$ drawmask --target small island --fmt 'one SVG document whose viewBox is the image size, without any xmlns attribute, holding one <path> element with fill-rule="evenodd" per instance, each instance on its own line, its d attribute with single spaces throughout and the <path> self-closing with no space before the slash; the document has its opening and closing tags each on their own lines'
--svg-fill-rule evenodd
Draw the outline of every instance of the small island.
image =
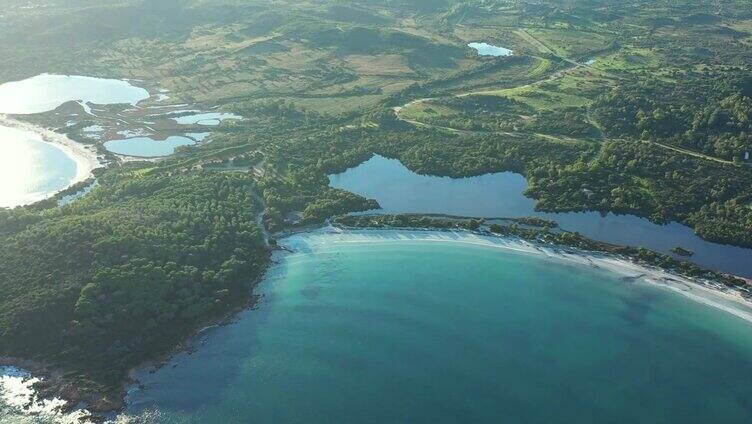
<svg viewBox="0 0 752 424">
<path fill-rule="evenodd" d="M 694 252 L 683 248 L 679 246 L 678 246 L 674 248 L 673 247 L 672 252 L 680 256 L 689 257 L 694 255 Z"/>
</svg>

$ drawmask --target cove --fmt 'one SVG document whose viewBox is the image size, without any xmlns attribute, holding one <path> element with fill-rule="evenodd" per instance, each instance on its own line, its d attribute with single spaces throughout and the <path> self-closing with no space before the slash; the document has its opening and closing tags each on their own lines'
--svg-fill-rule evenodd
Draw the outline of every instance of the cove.
<svg viewBox="0 0 752 424">
<path fill-rule="evenodd" d="M 56 145 L 43 141 L 41 137 L 33 132 L 7 127 L 0 125 L 0 191 L 0 207 L 13 207 L 30 204 L 44 199 L 65 188 L 77 177 L 77 165 L 75 161 Z"/>
<path fill-rule="evenodd" d="M 122 155 L 138 157 L 159 157 L 172 155 L 175 151 L 177 147 L 193 145 L 197 142 L 190 138 L 181 136 L 171 136 L 163 140 L 156 140 L 150 137 L 136 137 L 117 140 L 113 140 L 103 143 L 108 151 Z"/>
<path fill-rule="evenodd" d="M 142 88 L 136 87 L 125 81 L 81 76 L 74 76 L 47 74 L 42 74 L 31 78 L 19 81 L 9 82 L 0 85 L 0 113 L 7 114 L 32 114 L 50 111 L 69 101 L 80 101 L 84 103 L 103 104 L 135 104 L 149 97 L 148 91 Z"/>
<path fill-rule="evenodd" d="M 358 194 L 378 201 L 384 213 L 432 213 L 474 217 L 498 217 L 505 218 L 535 216 L 556 221 L 566 230 L 579 232 L 589 238 L 614 244 L 648 248 L 666 254 L 672 254 L 671 249 L 680 246 L 694 252 L 693 256 L 685 259 L 705 267 L 746 277 L 752 277 L 752 249 L 714 243 L 704 240 L 697 236 L 691 228 L 678 223 L 659 225 L 635 216 L 610 214 L 603 216 L 596 212 L 570 213 L 547 213 L 535 211 L 535 200 L 523 196 L 528 183 L 522 175 L 510 172 L 490 174 L 475 177 L 455 179 L 446 177 L 420 175 L 409 170 L 400 161 L 376 155 L 362 164 L 339 174 L 329 176 L 331 186 Z"/>
<path fill-rule="evenodd" d="M 534 423 L 599 422 L 621 423 L 652 422 L 706 423 L 721 417 L 727 423 L 748 422 L 752 409 L 748 396 L 752 386 L 752 327 L 739 319 L 644 282 L 627 283 L 613 273 L 544 256 L 512 250 L 506 241 L 459 233 L 387 231 L 350 231 L 342 233 L 321 230 L 280 240 L 291 253 L 281 254 L 256 292 L 262 296 L 257 308 L 241 313 L 232 324 L 209 329 L 194 340 L 191 354 L 181 353 L 156 370 L 144 369 L 135 374 L 140 384 L 129 389 L 127 414 L 134 422 L 155 423 L 299 422 L 304 423 L 345 422 L 382 423 L 519 422 Z"/>
</svg>

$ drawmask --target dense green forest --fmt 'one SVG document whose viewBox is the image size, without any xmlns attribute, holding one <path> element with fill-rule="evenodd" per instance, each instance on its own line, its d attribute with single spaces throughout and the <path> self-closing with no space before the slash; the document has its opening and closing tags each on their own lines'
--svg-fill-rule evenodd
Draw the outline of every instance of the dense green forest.
<svg viewBox="0 0 752 424">
<path fill-rule="evenodd" d="M 72 205 L 35 214 L 22 210 L 4 211 L 0 223 L 0 289 L 3 294 L 0 298 L 0 352 L 5 355 L 28 358 L 41 358 L 86 375 L 98 384 L 118 385 L 129 368 L 168 350 L 209 318 L 219 316 L 249 299 L 252 286 L 264 269 L 269 257 L 254 219 L 258 208 L 250 196 L 251 178 L 236 174 L 195 174 L 169 177 L 136 177 L 121 175 L 104 175 L 101 188 Z"/>
<path fill-rule="evenodd" d="M 353 167 L 375 154 L 398 159 L 418 173 L 459 177 L 511 170 L 525 175 L 538 210 L 630 213 L 658 222 L 681 221 L 709 240 L 752 248 L 752 112 L 752 4 L 746 0 L 442 0 L 280 1 L 252 0 L 73 0 L 55 3 L 7 1 L 0 26 L 0 83 L 48 72 L 129 79 L 168 90 L 172 106 L 188 104 L 235 113 L 245 118 L 212 128 L 211 140 L 157 161 L 118 161 L 98 175 L 99 187 L 64 208 L 51 201 L 0 213 L 0 354 L 48 361 L 97 385 L 116 387 L 129 367 L 169 350 L 198 326 L 249 301 L 254 281 L 265 271 L 269 257 L 256 216 L 270 232 L 323 222 L 334 215 L 377 208 L 374 201 L 330 187 L 327 175 Z M 466 44 L 483 40 L 515 51 L 510 57 L 481 57 Z M 550 240 L 589 247 L 580 237 L 557 235 Z M 95 116 L 65 129 L 74 138 Z M 61 118 L 55 112 L 33 117 L 37 123 Z M 662 256 L 650 259 L 670 267 L 677 264 Z M 649 260 L 652 252 L 635 252 Z"/>
</svg>

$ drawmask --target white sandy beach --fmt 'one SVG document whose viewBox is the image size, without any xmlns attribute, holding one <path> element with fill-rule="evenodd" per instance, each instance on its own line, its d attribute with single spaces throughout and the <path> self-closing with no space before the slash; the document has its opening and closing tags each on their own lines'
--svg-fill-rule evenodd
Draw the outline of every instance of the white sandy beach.
<svg viewBox="0 0 752 424">
<path fill-rule="evenodd" d="M 6 115 L 0 114 L 0 125 L 25 131 L 32 132 L 38 135 L 45 141 L 54 144 L 66 153 L 76 164 L 77 171 L 73 180 L 65 187 L 61 189 L 61 191 L 90 178 L 93 176 L 93 170 L 104 166 L 97 157 L 97 154 L 93 147 L 89 147 L 76 142 L 67 137 L 66 135 L 57 133 L 51 130 L 32 124 L 17 120 Z"/>
<path fill-rule="evenodd" d="M 305 252 L 314 247 L 332 243 L 387 243 L 415 241 L 445 243 L 458 243 L 502 249 L 527 254 L 541 255 L 551 260 L 606 270 L 622 277 L 660 286 L 707 306 L 727 312 L 752 324 L 752 302 L 744 298 L 741 294 L 718 283 L 685 277 L 662 269 L 637 264 L 626 258 L 601 253 L 581 251 L 572 248 L 562 247 L 558 248 L 531 243 L 517 238 L 481 235 L 467 231 L 447 231 L 412 229 L 349 229 L 345 230 L 330 226 L 310 232 L 292 235 L 279 242 L 294 252 Z"/>
</svg>

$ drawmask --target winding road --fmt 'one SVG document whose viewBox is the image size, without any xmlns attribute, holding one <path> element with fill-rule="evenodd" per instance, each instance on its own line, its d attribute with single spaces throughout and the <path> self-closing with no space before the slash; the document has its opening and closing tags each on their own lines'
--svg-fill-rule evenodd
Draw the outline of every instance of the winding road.
<svg viewBox="0 0 752 424">
<path fill-rule="evenodd" d="M 250 193 L 253 198 L 260 206 L 260 210 L 256 216 L 256 223 L 262 233 L 263 240 L 266 247 L 270 247 L 270 240 L 271 236 L 264 223 L 264 219 L 266 214 L 266 205 L 264 200 L 255 190 L 251 188 Z"/>
</svg>

